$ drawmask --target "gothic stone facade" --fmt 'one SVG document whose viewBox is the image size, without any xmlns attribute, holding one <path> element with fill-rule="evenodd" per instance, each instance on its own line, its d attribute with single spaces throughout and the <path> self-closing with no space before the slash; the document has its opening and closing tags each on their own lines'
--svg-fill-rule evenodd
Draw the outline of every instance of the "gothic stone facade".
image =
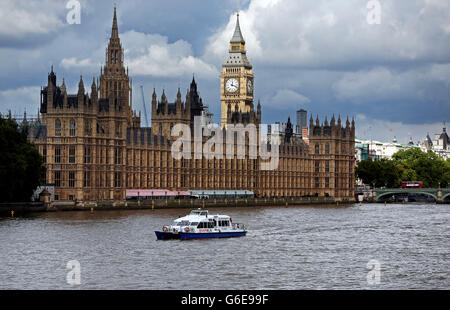
<svg viewBox="0 0 450 310">
<path fill-rule="evenodd" d="M 310 120 L 310 135 L 308 143 L 293 133 L 292 125 L 289 119 L 285 131 L 280 134 L 279 165 L 273 172 L 260 169 L 261 158 L 254 159 L 249 157 L 249 149 L 255 142 L 260 147 L 260 140 L 245 139 L 245 159 L 227 159 L 223 145 L 224 159 L 194 159 L 174 159 L 171 150 L 174 139 L 169 135 L 173 125 L 180 123 L 193 126 L 193 119 L 204 111 L 205 107 L 197 91 L 197 85 L 194 78 L 183 100 L 179 89 L 174 103 L 169 103 L 164 90 L 159 101 L 154 89 L 152 100 L 152 128 L 140 127 L 140 117 L 132 109 L 132 83 L 124 66 L 123 52 L 118 31 L 116 13 L 114 9 L 112 33 L 106 54 L 105 66 L 101 70 L 100 79 L 92 82 L 90 95 L 85 91 L 84 82 L 80 77 L 77 94 L 67 94 L 65 81 L 58 87 L 53 67 L 49 74 L 47 86 L 41 90 L 41 113 L 39 121 L 31 125 L 30 136 L 44 158 L 47 169 L 46 183 L 55 184 L 55 197 L 60 200 L 124 200 L 126 189 L 166 189 L 175 191 L 196 190 L 251 190 L 259 197 L 316 196 L 330 196 L 340 200 L 354 200 L 354 149 L 355 123 L 347 121 L 344 127 L 340 118 L 336 121 L 333 115 L 330 123 Z M 254 77 L 251 65 L 245 55 L 245 43 L 237 21 L 235 33 L 230 43 L 230 50 L 223 68 L 221 83 L 222 126 L 225 138 L 228 124 L 261 124 L 261 106 L 258 102 L 256 112 L 253 107 L 253 85 Z M 196 147 L 192 144 L 193 154 Z"/>
</svg>

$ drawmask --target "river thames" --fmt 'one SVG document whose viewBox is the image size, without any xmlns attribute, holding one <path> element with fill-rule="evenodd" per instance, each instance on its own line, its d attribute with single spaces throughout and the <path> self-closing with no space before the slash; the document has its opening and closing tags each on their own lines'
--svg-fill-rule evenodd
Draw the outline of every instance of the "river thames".
<svg viewBox="0 0 450 310">
<path fill-rule="evenodd" d="M 17 218 L 0 218 L 0 289 L 251 289 L 450 289 L 450 205 L 388 204 L 357 204 L 344 207 L 278 207 L 210 209 L 211 214 L 219 213 L 230 215 L 234 222 L 245 223 L 249 230 L 247 237 L 227 239 L 157 241 L 154 232 L 178 217 L 187 214 L 188 210 L 97 211 L 93 214 L 86 212 L 64 212 L 35 214 Z M 80 264 L 80 285 L 73 286 L 67 283 L 67 262 L 77 260 Z M 368 277 L 376 270 L 378 277 Z"/>
</svg>

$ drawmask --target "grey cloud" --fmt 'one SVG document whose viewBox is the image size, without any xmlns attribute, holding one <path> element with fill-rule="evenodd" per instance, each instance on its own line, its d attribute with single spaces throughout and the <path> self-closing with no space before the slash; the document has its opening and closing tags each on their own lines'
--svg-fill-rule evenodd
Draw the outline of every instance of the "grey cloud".
<svg viewBox="0 0 450 310">
<path fill-rule="evenodd" d="M 397 122 L 403 126 L 437 124 L 450 115 L 449 95 L 450 37 L 450 17 L 449 2 L 444 0 L 382 0 L 382 25 L 368 25 L 366 21 L 366 1 L 357 0 L 339 1 L 258 0 L 229 2 L 219 1 L 171 1 L 167 2 L 135 0 L 118 2 L 119 28 L 136 91 L 141 83 L 145 88 L 148 99 L 154 86 L 160 94 L 163 87 L 174 99 L 178 88 L 187 89 L 192 73 L 196 73 L 202 97 L 219 119 L 220 115 L 219 78 L 212 68 L 220 69 L 234 26 L 236 8 L 241 7 L 241 27 L 247 43 L 248 56 L 255 69 L 255 97 L 261 99 L 264 122 L 284 121 L 300 107 L 320 116 L 335 114 L 347 115 L 364 115 L 371 121 Z M 83 1 L 82 24 L 77 26 L 62 26 L 48 27 L 49 33 L 24 32 L 27 41 L 7 30 L 3 36 L 0 31 L 0 58 L 9 60 L 0 62 L 1 91 L 45 84 L 50 65 L 54 64 L 60 81 L 63 75 L 69 88 L 76 88 L 80 73 L 88 80 L 99 74 L 99 63 L 104 62 L 104 53 L 110 31 L 113 5 L 111 1 Z M 54 1 L 39 1 L 33 11 L 64 21 L 66 11 L 64 0 L 56 6 Z M 148 50 L 153 46 L 166 51 L 166 57 L 155 59 L 155 54 Z M 27 1 L 7 1 L 17 9 L 27 9 Z"/>
</svg>

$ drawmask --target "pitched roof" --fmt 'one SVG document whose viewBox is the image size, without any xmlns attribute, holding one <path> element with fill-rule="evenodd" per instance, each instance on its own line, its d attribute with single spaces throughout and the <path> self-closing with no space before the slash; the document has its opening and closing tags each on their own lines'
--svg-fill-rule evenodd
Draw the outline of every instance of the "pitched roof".
<svg viewBox="0 0 450 310">
<path fill-rule="evenodd" d="M 447 146 L 445 145 L 450 144 L 450 138 L 447 133 L 446 130 L 446 129 L 444 126 L 442 134 L 440 136 L 440 140 L 441 138 L 444 142 L 444 146 Z"/>
<path fill-rule="evenodd" d="M 242 35 L 241 29 L 240 28 L 239 17 L 239 13 L 237 13 L 237 20 L 236 24 L 235 31 L 231 40 L 230 43 L 244 43 L 245 45 L 245 41 Z"/>
</svg>

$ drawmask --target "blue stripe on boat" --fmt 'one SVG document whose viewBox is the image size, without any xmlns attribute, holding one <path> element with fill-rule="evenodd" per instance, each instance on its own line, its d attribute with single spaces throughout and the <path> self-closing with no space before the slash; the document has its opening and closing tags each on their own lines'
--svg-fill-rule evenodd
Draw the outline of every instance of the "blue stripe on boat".
<svg viewBox="0 0 450 310">
<path fill-rule="evenodd" d="M 188 233 L 180 232 L 179 235 L 180 239 L 184 240 L 187 239 L 193 239 L 214 238 L 224 238 L 237 237 L 241 237 L 246 235 L 246 231 L 242 231 L 244 232 L 230 232 L 210 233 Z"/>
</svg>

